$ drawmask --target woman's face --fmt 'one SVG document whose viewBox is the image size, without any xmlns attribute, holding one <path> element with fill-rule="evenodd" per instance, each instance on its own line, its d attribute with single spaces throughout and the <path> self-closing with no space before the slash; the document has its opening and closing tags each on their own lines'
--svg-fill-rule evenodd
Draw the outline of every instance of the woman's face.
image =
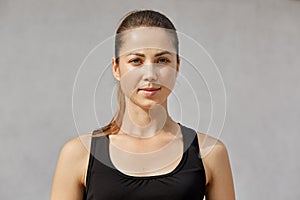
<svg viewBox="0 0 300 200">
<path fill-rule="evenodd" d="M 179 64 L 177 61 L 176 50 L 172 41 L 171 35 L 161 28 L 143 27 L 142 28 L 132 29 L 126 32 L 122 37 L 122 44 L 120 48 L 119 62 L 118 65 L 113 57 L 112 63 L 114 75 L 116 79 L 120 81 L 122 90 L 126 97 L 136 104 L 142 107 L 150 108 L 156 104 L 162 104 L 166 101 L 174 86 L 179 68 Z"/>
</svg>

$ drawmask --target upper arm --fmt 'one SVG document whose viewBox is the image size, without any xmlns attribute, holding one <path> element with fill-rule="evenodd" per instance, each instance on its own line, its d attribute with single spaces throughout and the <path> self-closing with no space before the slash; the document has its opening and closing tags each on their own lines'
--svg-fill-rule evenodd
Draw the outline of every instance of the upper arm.
<svg viewBox="0 0 300 200">
<path fill-rule="evenodd" d="M 206 172 L 209 174 L 209 178 L 208 183 L 206 186 L 206 200 L 235 200 L 235 195 L 233 179 L 228 152 L 225 145 L 221 141 L 211 137 L 209 137 L 207 142 L 208 146 L 202 144 L 203 149 L 210 149 L 205 155 L 202 159 L 204 164 L 206 168 Z"/>
<path fill-rule="evenodd" d="M 82 143 L 81 139 L 78 137 L 69 141 L 65 144 L 61 150 L 56 168 L 52 186 L 51 200 L 62 200 L 60 199 L 69 200 L 81 200 L 83 197 L 85 186 L 84 188 L 83 182 L 83 178 L 85 174 L 84 170 L 86 165 L 89 153 L 88 152 Z"/>
</svg>

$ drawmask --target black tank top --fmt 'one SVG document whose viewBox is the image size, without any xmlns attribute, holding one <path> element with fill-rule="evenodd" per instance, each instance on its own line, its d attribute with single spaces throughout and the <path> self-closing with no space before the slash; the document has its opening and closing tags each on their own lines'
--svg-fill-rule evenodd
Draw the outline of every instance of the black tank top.
<svg viewBox="0 0 300 200">
<path fill-rule="evenodd" d="M 110 159 L 109 152 L 109 136 L 92 137 L 91 146 L 91 150 L 88 167 L 86 183 L 86 188 L 84 194 L 84 200 L 154 200 L 199 200 L 203 199 L 205 192 L 205 187 L 206 181 L 205 172 L 200 154 L 196 131 L 183 125 L 178 123 L 181 129 L 184 145 L 184 152 L 180 162 L 173 171 L 165 174 L 149 176 L 133 176 L 125 174 L 115 168 Z"/>
</svg>

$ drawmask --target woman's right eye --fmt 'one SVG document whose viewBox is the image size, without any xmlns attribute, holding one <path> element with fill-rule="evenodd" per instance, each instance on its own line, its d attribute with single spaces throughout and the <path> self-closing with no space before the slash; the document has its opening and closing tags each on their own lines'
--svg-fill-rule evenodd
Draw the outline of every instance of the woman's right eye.
<svg viewBox="0 0 300 200">
<path fill-rule="evenodd" d="M 138 64 L 140 64 L 141 60 L 139 59 L 133 59 L 129 61 L 129 63 Z"/>
</svg>

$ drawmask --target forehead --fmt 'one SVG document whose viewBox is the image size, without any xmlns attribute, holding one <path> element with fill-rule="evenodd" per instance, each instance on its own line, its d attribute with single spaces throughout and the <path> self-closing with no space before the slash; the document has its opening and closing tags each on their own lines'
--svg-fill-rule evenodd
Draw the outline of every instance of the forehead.
<svg viewBox="0 0 300 200">
<path fill-rule="evenodd" d="M 168 51 L 174 53 L 176 53 L 176 51 L 174 43 L 174 33 L 177 34 L 172 30 L 156 27 L 140 27 L 138 28 L 131 29 L 121 33 L 118 37 L 121 36 L 122 40 L 122 42 L 119 53 L 120 55 L 121 56 L 137 50 L 148 49 L 158 49 L 162 51 Z"/>
</svg>

